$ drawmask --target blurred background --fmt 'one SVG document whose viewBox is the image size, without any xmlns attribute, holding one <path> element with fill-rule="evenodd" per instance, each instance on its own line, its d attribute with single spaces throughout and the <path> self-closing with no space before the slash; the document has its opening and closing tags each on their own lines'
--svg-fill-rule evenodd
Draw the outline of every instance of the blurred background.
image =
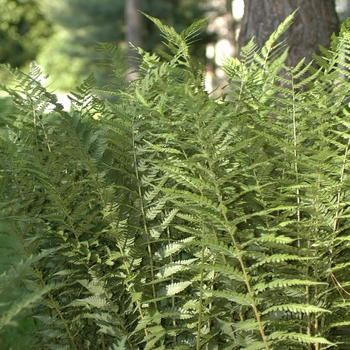
<svg viewBox="0 0 350 350">
<path fill-rule="evenodd" d="M 72 90 L 93 70 L 99 79 L 108 75 L 106 68 L 96 67 L 97 54 L 95 45 L 99 42 L 110 42 L 127 51 L 129 41 L 147 51 L 153 51 L 158 48 L 162 48 L 162 38 L 152 22 L 142 15 L 139 10 L 159 19 L 164 23 L 174 27 L 179 32 L 197 20 L 207 16 L 208 20 L 201 33 L 200 39 L 192 45 L 192 54 L 207 68 L 207 89 L 215 88 L 223 75 L 220 67 L 223 56 L 236 56 L 238 52 L 237 44 L 241 20 L 244 9 L 244 0 L 45 0 L 0 0 L 0 61 L 28 72 L 31 61 L 35 60 L 49 76 L 50 91 L 65 92 Z M 350 0 L 336 0 L 336 8 L 341 21 L 350 16 Z"/>
</svg>

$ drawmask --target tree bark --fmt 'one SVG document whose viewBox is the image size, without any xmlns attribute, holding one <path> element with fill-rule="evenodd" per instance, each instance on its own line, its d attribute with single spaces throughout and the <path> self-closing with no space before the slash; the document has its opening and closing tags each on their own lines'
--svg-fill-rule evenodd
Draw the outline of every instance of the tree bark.
<svg viewBox="0 0 350 350">
<path fill-rule="evenodd" d="M 254 35 L 255 41 L 260 48 L 264 45 L 270 35 L 286 17 L 299 8 L 294 18 L 294 22 L 289 30 L 283 35 L 282 40 L 286 38 L 286 43 L 290 48 L 290 52 L 286 64 L 290 66 L 295 66 L 301 59 L 305 57 L 307 62 L 311 61 L 314 53 L 319 54 L 319 44 L 327 48 L 329 47 L 332 33 L 337 33 L 339 29 L 339 20 L 335 8 L 335 4 L 334 0 L 245 0 L 245 8 L 239 40 L 240 47 L 245 46 Z"/>
<path fill-rule="evenodd" d="M 141 6 L 141 0 L 127 0 L 125 3 L 125 22 L 126 32 L 125 37 L 127 45 L 130 43 L 137 47 L 141 46 L 142 20 L 142 16 L 140 12 Z M 137 55 L 133 50 L 129 50 L 129 54 L 131 67 L 132 72 L 138 68 L 135 58 Z"/>
</svg>

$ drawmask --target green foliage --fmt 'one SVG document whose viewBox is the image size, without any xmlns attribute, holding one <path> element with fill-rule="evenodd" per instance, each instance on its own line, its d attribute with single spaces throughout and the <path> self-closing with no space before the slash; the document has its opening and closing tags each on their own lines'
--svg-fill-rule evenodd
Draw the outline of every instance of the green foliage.
<svg viewBox="0 0 350 350">
<path fill-rule="evenodd" d="M 8 63 L 15 67 L 21 67 L 29 61 L 35 59 L 39 50 L 46 42 L 52 33 L 51 25 L 41 12 L 39 8 L 39 3 L 35 0 L 0 0 L 1 15 L 0 20 L 0 36 L 1 40 L 0 63 Z"/>
<path fill-rule="evenodd" d="M 307 66 L 285 67 L 287 49 L 273 44 L 291 23 L 290 17 L 272 35 L 265 48 L 260 53 L 252 41 L 242 51 L 240 59 L 227 59 L 225 65 L 230 91 L 214 101 L 203 88 L 204 70 L 193 61 L 187 49 L 199 29 L 200 21 L 179 34 L 150 15 L 164 36 L 167 52 L 151 53 L 138 49 L 141 56 L 140 78 L 126 86 L 119 84 L 124 61 L 109 44 L 100 47 L 113 62 L 117 82 L 109 84 L 114 101 L 96 99 L 93 90 L 97 80 L 91 74 L 71 97 L 72 107 L 69 112 L 62 110 L 55 97 L 39 84 L 40 70 L 33 64 L 29 76 L 6 66 L 2 67 L 14 78 L 11 87 L 3 87 L 12 97 L 14 105 L 1 134 L 0 203 L 1 222 L 19 254 L 26 257 L 25 262 L 1 277 L 11 286 L 18 282 L 17 274 L 26 269 L 20 282 L 29 291 L 26 299 L 4 303 L 8 328 L 20 309 L 34 303 L 32 314 L 38 325 L 36 348 L 55 349 L 324 349 L 348 349 L 350 344 L 344 333 L 349 325 L 349 170 L 350 126 L 348 68 L 350 34 L 344 30 L 319 62 L 322 66 L 316 72 Z"/>
<path fill-rule="evenodd" d="M 43 0 L 40 7 L 47 18 L 52 22 L 54 33 L 50 41 L 43 46 L 38 55 L 37 60 L 46 72 L 50 72 L 52 86 L 62 91 L 70 91 L 87 75 L 93 70 L 99 82 L 104 83 L 111 71 L 104 67 L 96 66 L 96 43 L 107 42 L 112 44 L 127 52 L 128 44 L 125 40 L 127 29 L 125 23 L 125 1 L 105 0 L 89 0 L 88 4 L 85 0 L 63 0 L 59 1 Z M 175 26 L 177 31 L 185 30 L 192 23 L 205 15 L 206 11 L 212 10 L 212 6 L 207 4 L 203 6 L 199 0 L 176 0 L 171 1 L 163 0 L 142 0 L 140 5 L 142 10 L 149 14 Z M 156 47 L 164 49 L 158 29 L 151 21 L 144 21 L 140 35 L 143 49 L 149 51 Z M 205 43 L 216 40 L 210 36 L 201 27 L 202 40 L 195 43 L 192 51 L 200 61 L 205 58 Z"/>
</svg>

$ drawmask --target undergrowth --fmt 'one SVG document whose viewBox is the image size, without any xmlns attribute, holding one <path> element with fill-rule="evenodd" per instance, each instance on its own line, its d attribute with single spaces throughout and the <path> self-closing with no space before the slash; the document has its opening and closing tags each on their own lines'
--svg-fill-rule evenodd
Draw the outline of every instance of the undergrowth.
<svg viewBox="0 0 350 350">
<path fill-rule="evenodd" d="M 214 100 L 204 88 L 205 71 L 190 57 L 188 49 L 200 29 L 201 20 L 179 34 L 156 19 L 148 16 L 159 28 L 167 44 L 168 52 L 150 53 L 137 49 L 141 57 L 139 78 L 124 86 L 120 84 L 126 71 L 121 53 L 110 44 L 100 44 L 99 48 L 113 68 L 115 76 L 105 89 L 113 97 L 101 100 L 94 90 L 96 82 L 92 74 L 71 96 L 72 108 L 66 112 L 53 95 L 39 83 L 41 70 L 33 64 L 29 76 L 5 65 L 0 66 L 12 79 L 10 87 L 1 86 L 12 98 L 13 107 L 1 121 L 0 209 L 2 230 L 14 243 L 8 253 L 22 256 L 22 261 L 10 267 L 0 277 L 0 330 L 5 334 L 24 310 L 33 319 L 36 327 L 33 349 L 248 349 L 348 349 L 350 345 L 346 332 L 350 324 L 349 305 L 350 286 L 349 155 L 350 142 L 349 77 L 350 36 L 345 22 L 339 37 L 334 37 L 331 50 L 323 49 L 323 57 L 315 57 L 319 70 L 302 62 L 295 67 L 284 66 L 289 50 L 275 41 L 291 25 L 292 15 L 273 34 L 262 50 L 258 50 L 253 40 L 242 49 L 240 58 L 227 58 L 224 64 L 228 85 L 225 93 Z"/>
</svg>

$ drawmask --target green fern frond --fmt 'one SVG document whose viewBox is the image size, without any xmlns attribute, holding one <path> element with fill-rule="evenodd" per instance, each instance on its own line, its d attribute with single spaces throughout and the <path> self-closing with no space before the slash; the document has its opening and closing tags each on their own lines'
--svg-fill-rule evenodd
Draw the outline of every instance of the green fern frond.
<svg viewBox="0 0 350 350">
<path fill-rule="evenodd" d="M 156 252 L 154 254 L 154 258 L 157 259 L 163 259 L 171 255 L 172 255 L 176 254 L 182 250 L 185 245 L 194 240 L 194 237 L 189 237 L 182 240 L 175 242 L 170 243 L 162 247 Z"/>
<path fill-rule="evenodd" d="M 265 310 L 264 310 L 262 314 L 267 314 L 271 312 L 280 311 L 287 311 L 293 313 L 302 313 L 306 314 L 311 313 L 332 313 L 329 310 L 312 305 L 291 304 L 284 304 L 282 305 L 276 305 Z"/>
<path fill-rule="evenodd" d="M 151 54 L 140 49 L 140 78 L 121 87 L 119 77 L 107 87 L 118 98 L 105 102 L 93 93 L 97 82 L 91 74 L 71 96 L 72 108 L 67 112 L 62 111 L 52 95 L 38 83 L 39 69 L 34 66 L 29 76 L 6 67 L 18 86 L 9 88 L 15 106 L 0 139 L 0 213 L 7 226 L 6 232 L 18 243 L 18 251 L 27 255 L 52 247 L 60 247 L 59 251 L 28 264 L 31 278 L 8 280 L 14 285 L 22 282 L 32 296 L 42 296 L 32 314 L 40 326 L 38 334 L 45 347 L 152 349 L 298 349 L 302 347 L 336 348 L 344 338 L 336 329 L 349 323 L 349 221 L 348 160 L 349 156 L 348 63 L 341 58 L 349 54 L 350 38 L 344 31 L 318 61 L 322 66 L 316 71 L 302 61 L 294 67 L 284 67 L 288 52 L 278 40 L 292 22 L 290 16 L 273 35 L 260 54 L 253 40 L 241 51 L 240 59 L 226 59 L 224 66 L 230 89 L 226 100 L 211 100 L 204 90 L 202 72 L 189 55 L 189 48 L 204 21 L 199 21 L 180 34 L 152 17 L 148 17 L 160 28 L 168 49 L 166 53 Z M 112 45 L 100 43 L 99 48 L 120 77 L 124 75 L 122 53 Z M 4 303 L 1 308 L 10 308 L 12 304 Z"/>
<path fill-rule="evenodd" d="M 335 344 L 322 337 L 318 337 L 310 336 L 306 334 L 291 332 L 274 332 L 268 337 L 271 339 L 276 339 L 284 341 L 282 340 L 290 339 L 296 341 L 300 343 L 323 344 L 332 345 L 334 346 Z"/>
<path fill-rule="evenodd" d="M 270 55 L 270 53 L 274 47 L 276 43 L 277 39 L 279 39 L 282 35 L 282 34 L 286 32 L 292 24 L 296 11 L 295 11 L 288 16 L 286 18 L 270 36 L 265 45 L 262 49 L 262 55 L 266 60 Z M 280 45 L 282 44 L 277 44 Z"/>
<path fill-rule="evenodd" d="M 116 46 L 111 43 L 101 42 L 96 45 L 96 51 L 102 56 L 98 61 L 98 65 L 101 65 L 111 67 L 112 69 L 111 75 L 113 76 L 114 80 L 109 82 L 103 82 L 104 86 L 100 87 L 99 89 L 105 92 L 111 93 L 113 95 L 119 94 L 119 90 L 123 90 L 124 81 L 127 75 L 128 70 L 130 67 L 127 56 L 127 52 Z"/>
</svg>

